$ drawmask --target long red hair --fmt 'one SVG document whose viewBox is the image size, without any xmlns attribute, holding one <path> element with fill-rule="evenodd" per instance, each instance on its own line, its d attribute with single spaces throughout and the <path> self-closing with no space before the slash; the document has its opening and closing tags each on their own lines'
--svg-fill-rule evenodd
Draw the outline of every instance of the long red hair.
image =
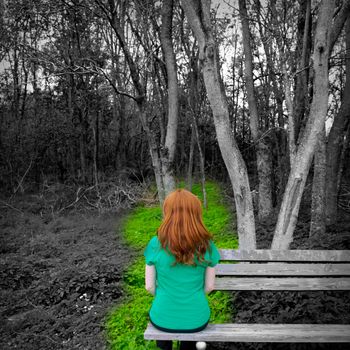
<svg viewBox="0 0 350 350">
<path fill-rule="evenodd" d="M 177 263 L 181 263 L 189 265 L 195 265 L 194 259 L 197 257 L 198 261 L 203 261 L 205 252 L 208 248 L 211 235 L 204 225 L 202 217 L 202 209 L 200 200 L 190 192 L 184 189 L 177 189 L 169 194 L 166 198 L 163 205 L 163 210 L 164 218 L 158 230 L 158 238 L 163 248 L 169 250 L 175 257 Z"/>
</svg>

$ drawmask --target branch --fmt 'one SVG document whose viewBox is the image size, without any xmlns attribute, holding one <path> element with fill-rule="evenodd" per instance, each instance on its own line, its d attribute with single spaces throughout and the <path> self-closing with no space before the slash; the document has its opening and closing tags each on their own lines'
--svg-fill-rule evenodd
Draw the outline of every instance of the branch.
<svg viewBox="0 0 350 350">
<path fill-rule="evenodd" d="M 8 203 L 1 200 L 0 201 L 2 203 L 6 206 L 12 209 L 21 213 L 22 215 L 23 213 L 24 212 L 19 209 L 13 206 Z"/>
<path fill-rule="evenodd" d="M 33 158 L 32 160 L 31 158 L 30 163 L 24 174 L 18 184 L 18 185 L 14 191 L 14 192 L 12 196 L 14 196 L 20 187 L 21 187 L 25 177 L 29 171 L 32 166 Z"/>
<path fill-rule="evenodd" d="M 334 46 L 347 18 L 349 18 L 350 10 L 350 2 L 349 0 L 345 0 L 341 8 L 335 18 L 332 27 L 330 34 L 329 55 L 332 51 Z"/>
<path fill-rule="evenodd" d="M 295 127 L 294 120 L 293 105 L 291 93 L 290 82 L 288 78 L 287 70 L 286 69 L 285 62 L 283 62 L 283 77 L 285 93 L 286 106 L 288 111 L 288 132 L 290 161 L 291 167 L 292 165 L 293 167 L 296 150 L 295 139 Z"/>
<path fill-rule="evenodd" d="M 136 102 L 138 103 L 142 98 L 135 96 L 132 95 L 126 92 L 120 91 L 116 86 L 108 75 L 103 69 L 99 68 L 96 67 L 97 70 L 102 73 L 111 86 L 115 92 L 116 93 L 120 95 L 125 96 L 132 99 Z"/>
</svg>

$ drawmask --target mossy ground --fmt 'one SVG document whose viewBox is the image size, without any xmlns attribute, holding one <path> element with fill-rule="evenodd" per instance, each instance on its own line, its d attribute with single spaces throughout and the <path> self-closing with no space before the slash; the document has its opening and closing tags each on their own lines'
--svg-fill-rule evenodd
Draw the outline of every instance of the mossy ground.
<svg viewBox="0 0 350 350">
<path fill-rule="evenodd" d="M 124 298 L 108 315 L 106 321 L 106 336 L 111 350 L 157 349 L 154 341 L 145 341 L 142 336 L 148 322 L 148 312 L 153 298 L 144 290 L 144 265 L 143 250 L 151 238 L 156 234 L 156 230 L 161 222 L 162 214 L 159 206 L 148 206 L 140 205 L 126 218 L 123 227 L 123 236 L 127 244 L 137 251 L 137 258 L 132 262 L 124 275 Z M 238 244 L 236 234 L 233 223 L 235 219 L 227 205 L 223 200 L 220 188 L 215 182 L 206 182 L 208 209 L 203 210 L 203 214 L 205 225 L 212 234 L 216 245 L 220 248 L 237 248 Z M 216 323 L 228 322 L 231 318 L 230 296 L 224 292 L 214 292 L 209 295 L 209 301 L 211 309 L 211 322 Z M 192 192 L 202 199 L 201 185 L 193 185 Z"/>
</svg>

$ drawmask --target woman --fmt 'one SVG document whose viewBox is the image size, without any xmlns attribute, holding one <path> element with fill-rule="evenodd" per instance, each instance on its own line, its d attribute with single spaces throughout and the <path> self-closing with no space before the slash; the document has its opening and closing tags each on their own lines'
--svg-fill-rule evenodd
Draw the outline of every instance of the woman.
<svg viewBox="0 0 350 350">
<path fill-rule="evenodd" d="M 205 293 L 209 293 L 214 289 L 215 271 L 214 267 L 218 262 L 220 258 L 219 252 L 211 240 L 211 236 L 203 224 L 201 203 L 199 199 L 189 191 L 182 189 L 178 189 L 167 196 L 164 202 L 163 209 L 164 218 L 158 230 L 158 235 L 151 239 L 144 253 L 146 260 L 145 279 L 146 289 L 155 296 L 149 313 L 150 321 L 156 328 L 168 332 L 197 332 L 205 328 L 209 321 L 210 311 Z M 172 349 L 172 341 L 157 341 L 157 346 L 165 350 Z M 195 342 L 181 342 L 180 350 L 196 349 Z"/>
</svg>

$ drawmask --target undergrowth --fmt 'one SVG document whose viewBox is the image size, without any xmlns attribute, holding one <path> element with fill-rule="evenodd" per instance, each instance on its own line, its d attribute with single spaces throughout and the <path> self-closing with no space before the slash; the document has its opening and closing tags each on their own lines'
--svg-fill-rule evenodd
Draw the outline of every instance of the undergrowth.
<svg viewBox="0 0 350 350">
<path fill-rule="evenodd" d="M 143 251 L 150 239 L 156 234 L 156 230 L 160 224 L 162 216 L 160 207 L 140 205 L 126 218 L 123 227 L 123 235 L 126 243 L 137 251 L 137 259 L 132 262 L 124 275 L 124 300 L 107 314 L 106 325 L 106 335 L 111 350 L 157 349 L 154 341 L 147 341 L 143 340 L 143 334 L 148 322 L 148 313 L 153 297 L 147 293 L 144 287 L 144 264 Z M 219 186 L 213 182 L 206 182 L 208 209 L 203 210 L 204 223 L 213 236 L 213 240 L 218 248 L 238 248 L 237 237 L 232 225 L 234 218 L 230 210 L 223 200 Z M 211 312 L 211 323 L 221 323 L 230 321 L 231 315 L 230 299 L 228 293 L 217 291 L 208 295 Z M 201 185 L 193 185 L 192 192 L 202 199 Z"/>
</svg>

